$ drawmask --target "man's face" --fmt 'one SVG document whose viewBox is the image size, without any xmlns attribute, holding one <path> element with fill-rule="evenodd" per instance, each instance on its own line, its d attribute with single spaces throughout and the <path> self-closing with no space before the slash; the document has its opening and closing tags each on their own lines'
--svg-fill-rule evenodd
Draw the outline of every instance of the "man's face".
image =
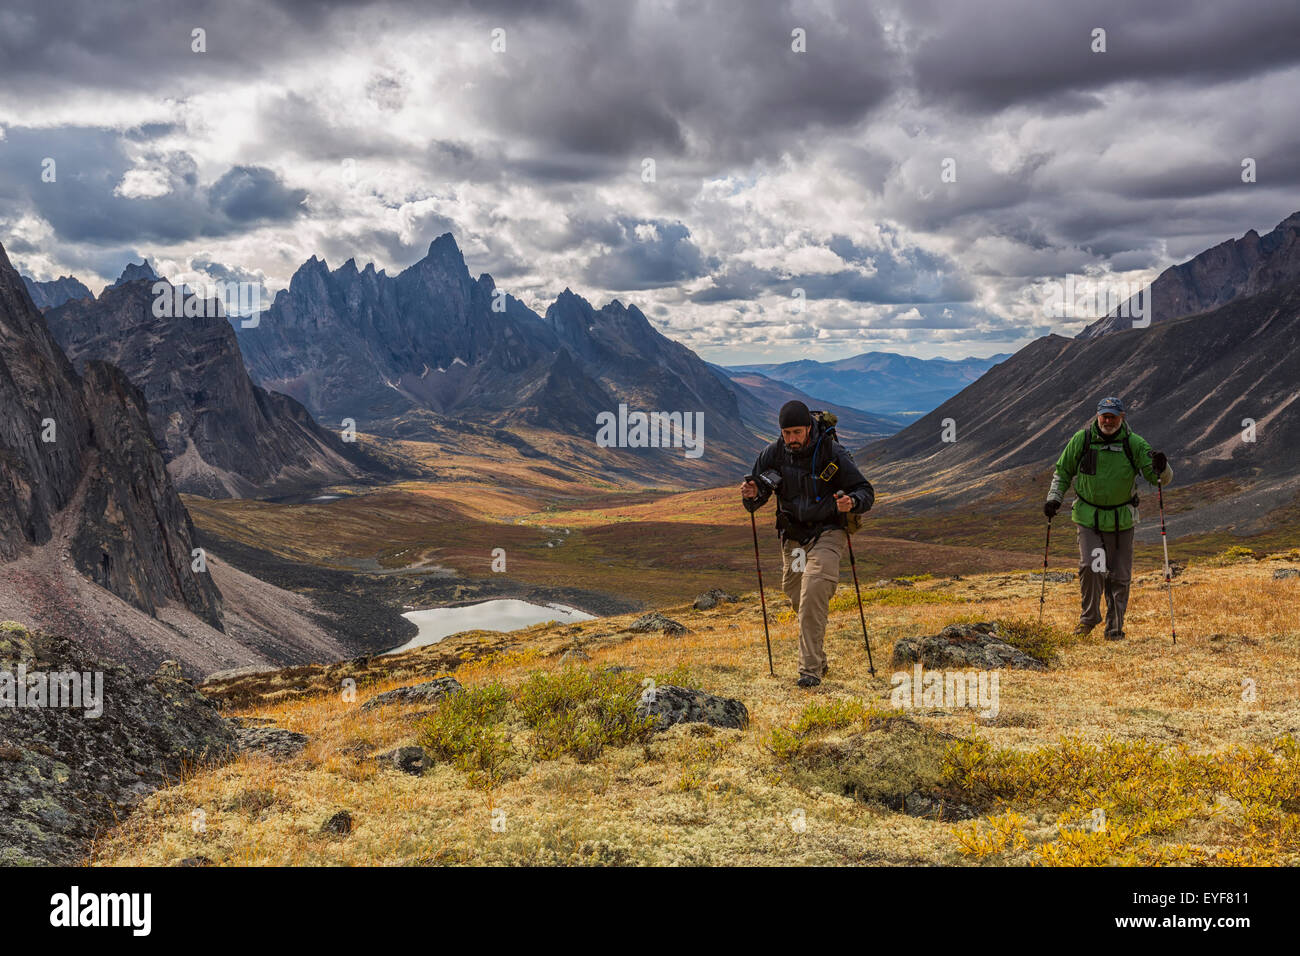
<svg viewBox="0 0 1300 956">
<path fill-rule="evenodd" d="M 1120 426 L 1124 419 L 1124 415 L 1111 412 L 1098 413 L 1097 419 L 1099 427 L 1102 433 L 1108 435 L 1116 431 Z"/>
<path fill-rule="evenodd" d="M 792 451 L 798 451 L 803 447 L 807 440 L 808 434 L 810 429 L 806 426 L 782 428 L 782 438 L 787 448 Z"/>
</svg>

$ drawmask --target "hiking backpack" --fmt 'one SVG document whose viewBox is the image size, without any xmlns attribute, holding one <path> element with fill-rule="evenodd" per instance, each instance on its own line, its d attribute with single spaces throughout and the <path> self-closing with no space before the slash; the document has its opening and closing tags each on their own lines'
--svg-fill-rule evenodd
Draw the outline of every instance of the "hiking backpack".
<svg viewBox="0 0 1300 956">
<path fill-rule="evenodd" d="M 828 438 L 832 442 L 838 442 L 836 427 L 838 419 L 834 413 L 822 410 L 812 410 L 811 415 L 815 423 L 819 425 L 821 432 L 818 439 L 818 445 L 814 448 L 812 465 L 815 481 L 830 481 L 839 469 L 832 459 L 821 471 L 817 471 L 817 456 L 821 441 Z M 848 512 L 843 515 L 845 530 L 850 534 L 855 533 L 862 528 L 862 515 L 854 512 Z"/>
</svg>

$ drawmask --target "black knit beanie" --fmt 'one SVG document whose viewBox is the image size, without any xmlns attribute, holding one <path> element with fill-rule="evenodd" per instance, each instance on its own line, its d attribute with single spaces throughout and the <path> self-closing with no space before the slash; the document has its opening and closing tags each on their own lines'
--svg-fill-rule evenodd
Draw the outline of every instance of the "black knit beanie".
<svg viewBox="0 0 1300 956">
<path fill-rule="evenodd" d="M 810 411 L 802 401 L 792 400 L 782 406 L 779 413 L 779 424 L 782 429 L 796 427 L 811 427 L 813 423 Z"/>
</svg>

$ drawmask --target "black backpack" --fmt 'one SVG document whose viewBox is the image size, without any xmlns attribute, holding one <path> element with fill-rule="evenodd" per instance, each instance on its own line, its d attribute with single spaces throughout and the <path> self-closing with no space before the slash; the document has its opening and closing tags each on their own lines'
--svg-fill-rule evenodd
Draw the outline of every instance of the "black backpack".
<svg viewBox="0 0 1300 956">
<path fill-rule="evenodd" d="M 814 421 L 821 428 L 821 434 L 819 440 L 828 440 L 832 443 L 839 442 L 835 427 L 838 419 L 834 413 L 822 410 L 812 410 L 811 415 Z M 819 473 L 816 468 L 816 452 L 814 452 L 813 470 L 817 480 L 830 481 L 838 471 L 838 465 L 834 463 L 832 451 L 832 459 Z M 852 512 L 848 512 L 843 515 L 846 530 L 852 535 L 862 528 L 862 515 Z M 834 446 L 828 444 L 828 449 Z"/>
</svg>

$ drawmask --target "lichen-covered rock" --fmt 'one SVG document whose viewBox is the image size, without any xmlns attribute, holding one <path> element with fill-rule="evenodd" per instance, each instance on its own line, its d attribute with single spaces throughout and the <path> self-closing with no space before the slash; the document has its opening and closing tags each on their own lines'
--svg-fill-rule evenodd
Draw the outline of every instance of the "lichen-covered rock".
<svg viewBox="0 0 1300 956">
<path fill-rule="evenodd" d="M 907 815 L 947 821 L 974 819 L 979 815 L 977 810 L 969 805 L 948 800 L 938 796 L 931 796 L 916 791 L 904 797 L 903 810 Z"/>
<path fill-rule="evenodd" d="M 398 688 L 378 695 L 368 700 L 362 706 L 361 710 L 371 710 L 379 707 L 403 704 L 431 704 L 439 702 L 448 695 L 462 692 L 463 688 L 453 677 L 445 676 L 416 685 Z"/>
<path fill-rule="evenodd" d="M 1066 571 L 1048 571 L 1045 575 L 1041 572 L 1030 573 L 1024 576 L 1026 580 L 1036 583 L 1041 583 L 1045 576 L 1048 583 L 1068 583 L 1074 581 L 1076 575 L 1072 572 Z"/>
<path fill-rule="evenodd" d="M 952 624 L 936 635 L 908 638 L 898 641 L 894 648 L 892 662 L 894 666 L 906 666 L 919 662 L 924 666 L 935 669 L 975 669 L 979 670 L 1016 669 L 1042 671 L 1048 669 L 1045 664 L 1011 645 L 1002 637 L 996 623 Z"/>
<path fill-rule="evenodd" d="M 242 727 L 235 731 L 240 750 L 244 752 L 262 753 L 276 760 L 289 760 L 299 755 L 309 741 L 308 735 L 281 728 L 267 727 Z"/>
<path fill-rule="evenodd" d="M 737 602 L 738 598 L 718 588 L 713 588 L 697 596 L 693 605 L 696 610 L 711 610 L 720 604 Z"/>
<path fill-rule="evenodd" d="M 1300 569 L 1294 568 L 1281 568 L 1274 570 L 1272 577 L 1277 580 L 1300 577 Z"/>
<path fill-rule="evenodd" d="M 650 716 L 656 717 L 655 730 L 661 731 L 677 723 L 702 723 L 724 728 L 745 729 L 749 721 L 747 709 L 740 700 L 720 697 L 698 690 L 672 685 L 660 685 L 643 691 L 636 709 L 637 715 L 643 718 Z"/>
<path fill-rule="evenodd" d="M 346 810 L 340 810 L 327 819 L 320 828 L 320 833 L 338 835 L 347 835 L 352 831 L 354 823 L 351 814 Z"/>
<path fill-rule="evenodd" d="M 420 746 L 404 746 L 378 755 L 375 759 L 380 763 L 409 774 L 417 776 L 422 775 L 431 764 L 427 752 Z"/>
<path fill-rule="evenodd" d="M 688 628 L 676 621 L 671 619 L 656 611 L 642 616 L 632 623 L 628 629 L 637 632 L 653 632 L 657 631 L 672 636 L 688 633 Z"/>
<path fill-rule="evenodd" d="M 235 730 L 188 681 L 143 676 L 87 658 L 74 642 L 9 625 L 0 629 L 0 671 L 11 672 L 21 661 L 28 674 L 90 673 L 92 694 L 96 680 L 102 679 L 102 714 L 91 716 L 98 707 L 80 708 L 45 706 L 0 706 L 0 866 L 20 864 L 71 864 L 80 861 L 91 839 L 125 815 L 143 796 L 179 777 L 186 765 L 215 763 L 235 755 Z"/>
<path fill-rule="evenodd" d="M 564 652 L 561 656 L 559 662 L 562 665 L 567 665 L 573 663 L 585 662 L 590 660 L 590 656 L 584 651 L 579 648 L 573 648 Z"/>
<path fill-rule="evenodd" d="M 172 660 L 164 660 L 158 667 L 155 673 L 155 678 L 163 678 L 176 680 L 180 680 L 184 679 L 181 665 L 178 661 Z"/>
</svg>

